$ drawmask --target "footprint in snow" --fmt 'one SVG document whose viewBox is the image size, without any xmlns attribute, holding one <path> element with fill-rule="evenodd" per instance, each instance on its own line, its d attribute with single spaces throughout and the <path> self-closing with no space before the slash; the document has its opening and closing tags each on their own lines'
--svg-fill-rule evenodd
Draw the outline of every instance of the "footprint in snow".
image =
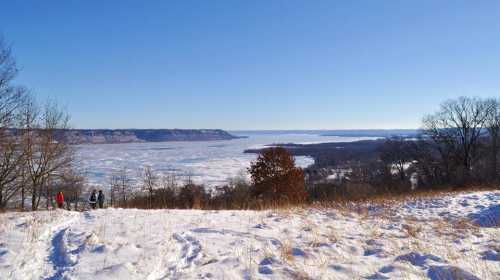
<svg viewBox="0 0 500 280">
<path fill-rule="evenodd" d="M 379 280 L 383 280 L 390 279 L 390 278 L 377 272 L 377 273 L 371 275 L 363 278 L 366 278 L 364 279 Z"/>
<path fill-rule="evenodd" d="M 386 256 L 382 248 L 369 248 L 364 250 L 364 256 L 374 256 L 381 258 Z"/>
<path fill-rule="evenodd" d="M 173 238 L 181 244 L 181 256 L 180 256 L 185 268 L 191 267 L 194 262 L 195 265 L 197 260 L 201 257 L 201 252 L 202 248 L 199 241 L 192 236 L 184 233 L 185 234 L 173 234 Z"/>
<path fill-rule="evenodd" d="M 500 252 L 492 250 L 489 250 L 481 253 L 482 257 L 483 260 L 498 261 L 500 261 Z M 1 252 L 0 255 L 1 257 Z"/>
<path fill-rule="evenodd" d="M 260 266 L 258 270 L 258 271 L 260 274 L 269 275 L 273 274 L 273 270 L 267 266 Z"/>
<path fill-rule="evenodd" d="M 391 265 L 387 266 L 385 266 L 379 269 L 379 272 L 382 273 L 389 273 L 394 271 L 395 269 L 395 267 Z"/>
<path fill-rule="evenodd" d="M 22 222 L 24 223 L 17 224 L 16 227 L 19 228 L 25 228 L 29 225 L 28 224 L 27 222 Z"/>
<path fill-rule="evenodd" d="M 339 265 L 330 265 L 329 268 L 335 271 L 340 272 L 345 272 L 346 270 L 343 266 Z"/>
<path fill-rule="evenodd" d="M 7 254 L 8 252 L 8 250 L 3 248 L 3 247 L 0 246 L 0 258 Z"/>
<path fill-rule="evenodd" d="M 365 242 L 365 243 L 370 246 L 377 246 L 381 247 L 384 245 L 378 241 L 374 239 L 370 239 Z"/>
<path fill-rule="evenodd" d="M 90 211 L 86 211 L 82 213 L 84 214 L 83 215 L 86 221 L 91 221 L 95 219 L 94 215 L 91 214 Z"/>
<path fill-rule="evenodd" d="M 364 256 L 375 256 L 381 258 L 386 257 L 386 254 L 384 250 L 383 249 L 383 244 L 378 241 L 374 239 L 370 239 L 365 242 L 369 247 L 365 248 L 364 252 Z"/>
<path fill-rule="evenodd" d="M 305 257 L 306 255 L 306 254 L 302 249 L 298 248 L 293 248 L 292 251 L 292 255 L 295 256 Z"/>
<path fill-rule="evenodd" d="M 260 266 L 264 266 L 271 265 L 279 262 L 274 258 L 272 257 L 267 257 L 263 259 L 259 264 Z"/>
<path fill-rule="evenodd" d="M 466 271 L 462 270 L 461 268 L 450 266 L 431 266 L 428 271 L 427 276 L 432 280 L 480 280 L 479 278 Z"/>
<path fill-rule="evenodd" d="M 258 224 L 253 227 L 254 228 L 259 229 L 263 229 L 267 228 L 266 224 Z"/>
<path fill-rule="evenodd" d="M 427 266 L 428 259 L 429 260 L 437 262 L 445 262 L 440 257 L 430 254 L 421 255 L 421 254 L 416 252 L 412 252 L 407 254 L 399 256 L 395 259 L 395 261 L 402 262 L 408 262 L 415 266 L 423 267 L 423 268 Z"/>
<path fill-rule="evenodd" d="M 69 228 L 64 228 L 55 233 L 51 241 L 51 251 L 49 256 L 49 260 L 53 266 L 54 274 L 46 279 L 44 280 L 52 280 L 63 279 L 64 274 L 72 267 L 77 263 L 71 258 L 71 254 L 68 250 L 66 242 L 66 233 Z"/>
</svg>

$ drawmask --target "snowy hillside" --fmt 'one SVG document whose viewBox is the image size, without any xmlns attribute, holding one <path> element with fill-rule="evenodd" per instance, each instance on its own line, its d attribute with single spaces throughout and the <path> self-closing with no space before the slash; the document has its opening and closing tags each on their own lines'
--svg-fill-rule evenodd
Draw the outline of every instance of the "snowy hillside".
<svg viewBox="0 0 500 280">
<path fill-rule="evenodd" d="M 154 211 L 111 209 L 80 213 L 63 211 L 0 214 L 0 279 L 232 279 L 500 279 L 500 191 L 467 193 L 447 197 L 395 203 L 384 207 L 372 205 L 365 207 L 358 205 L 340 209 L 321 209 L 266 211 L 230 211 L 162 210 Z"/>
</svg>

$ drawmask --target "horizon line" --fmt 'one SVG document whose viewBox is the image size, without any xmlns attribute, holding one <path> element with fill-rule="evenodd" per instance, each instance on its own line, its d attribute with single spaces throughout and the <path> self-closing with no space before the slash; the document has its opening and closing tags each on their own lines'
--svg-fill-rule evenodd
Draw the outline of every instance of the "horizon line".
<svg viewBox="0 0 500 280">
<path fill-rule="evenodd" d="M 213 130 L 236 131 L 380 131 L 403 130 L 421 130 L 421 128 L 359 128 L 337 129 L 235 129 L 213 128 L 68 128 L 68 130 Z"/>
</svg>

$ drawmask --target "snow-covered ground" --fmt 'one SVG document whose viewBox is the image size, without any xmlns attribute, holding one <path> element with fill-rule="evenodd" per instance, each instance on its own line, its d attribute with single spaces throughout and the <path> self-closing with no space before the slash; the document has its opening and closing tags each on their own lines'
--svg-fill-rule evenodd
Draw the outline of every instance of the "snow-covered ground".
<svg viewBox="0 0 500 280">
<path fill-rule="evenodd" d="M 386 206 L 374 205 L 353 205 L 349 207 L 326 209 L 317 208 L 265 211 L 132 210 L 110 209 L 79 213 L 60 210 L 34 213 L 12 213 L 0 214 L 0 279 L 232 279 L 470 279 L 500 279 L 500 191 L 456 194 L 438 198 L 392 203 Z"/>
</svg>

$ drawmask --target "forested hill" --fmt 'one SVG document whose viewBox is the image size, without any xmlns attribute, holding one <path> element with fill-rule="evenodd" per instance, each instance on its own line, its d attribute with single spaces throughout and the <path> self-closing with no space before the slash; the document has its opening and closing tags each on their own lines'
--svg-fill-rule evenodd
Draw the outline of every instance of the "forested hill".
<svg viewBox="0 0 500 280">
<path fill-rule="evenodd" d="M 70 130 L 59 130 L 57 138 L 66 140 L 72 144 L 106 144 L 129 143 L 156 142 L 179 141 L 198 141 L 221 140 L 229 140 L 239 138 L 223 130 L 217 129 L 119 129 L 115 130 L 107 129 L 99 129 L 95 130 L 91 129 L 74 129 Z"/>
</svg>

